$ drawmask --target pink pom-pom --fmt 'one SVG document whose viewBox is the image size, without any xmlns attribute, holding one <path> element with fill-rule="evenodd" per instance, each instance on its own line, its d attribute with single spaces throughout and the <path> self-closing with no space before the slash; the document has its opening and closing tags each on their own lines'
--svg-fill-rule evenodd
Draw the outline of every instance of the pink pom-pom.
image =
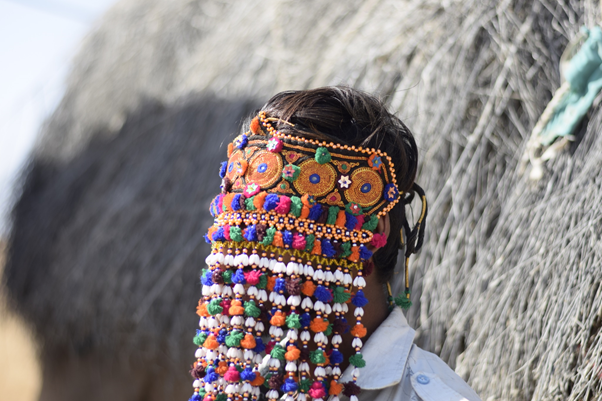
<svg viewBox="0 0 602 401">
<path fill-rule="evenodd" d="M 280 214 L 288 214 L 290 210 L 291 203 L 291 199 L 289 197 L 285 196 L 281 196 L 278 204 L 275 209 L 276 212 Z"/>
<path fill-rule="evenodd" d="M 315 399 L 322 398 L 326 396 L 326 393 L 323 386 L 320 382 L 316 381 L 312 384 L 310 391 L 309 389 L 309 392 L 310 396 Z"/>
<path fill-rule="evenodd" d="M 304 236 L 297 233 L 293 238 L 292 248 L 300 250 L 304 250 L 306 246 L 306 240 Z"/>
<path fill-rule="evenodd" d="M 211 398 L 211 394 L 206 394 L 206 395 L 203 400 L 204 401 L 213 401 L 212 396 Z"/>
<path fill-rule="evenodd" d="M 220 302 L 220 306 L 223 307 L 222 315 L 229 315 L 229 310 L 231 305 L 231 301 L 225 299 Z"/>
<path fill-rule="evenodd" d="M 361 230 L 365 220 L 365 216 L 363 215 L 358 215 L 357 217 L 356 215 L 357 222 L 354 228 L 356 230 Z"/>
<path fill-rule="evenodd" d="M 245 274 L 245 278 L 248 284 L 252 285 L 256 285 L 259 283 L 262 272 L 260 271 L 254 270 L 246 273 Z"/>
<path fill-rule="evenodd" d="M 224 228 L 224 236 L 227 241 L 229 241 L 231 240 L 230 233 L 230 227 L 229 225 L 225 225 Z"/>
<path fill-rule="evenodd" d="M 266 346 L 265 350 L 266 354 L 267 354 L 271 353 L 272 349 L 273 349 L 276 343 L 273 339 L 271 342 L 270 340 Z"/>
<path fill-rule="evenodd" d="M 240 381 L 240 375 L 238 371 L 234 366 L 230 366 L 228 370 L 224 375 L 224 379 L 229 382 L 236 382 Z"/>
<path fill-rule="evenodd" d="M 379 248 L 381 248 L 386 245 L 387 241 L 387 237 L 385 233 L 381 234 L 375 233 L 371 241 L 371 245 L 378 249 Z"/>
</svg>

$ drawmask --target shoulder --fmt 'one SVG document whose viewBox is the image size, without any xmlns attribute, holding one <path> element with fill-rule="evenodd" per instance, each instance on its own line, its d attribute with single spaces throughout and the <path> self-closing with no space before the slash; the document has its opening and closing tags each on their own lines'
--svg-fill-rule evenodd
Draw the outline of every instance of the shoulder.
<svg viewBox="0 0 602 401">
<path fill-rule="evenodd" d="M 439 400 L 456 401 L 466 400 L 471 401 L 480 401 L 479 397 L 470 386 L 436 355 L 423 350 L 417 346 L 413 345 L 409 354 L 406 365 L 403 381 L 424 401 L 435 401 Z"/>
</svg>

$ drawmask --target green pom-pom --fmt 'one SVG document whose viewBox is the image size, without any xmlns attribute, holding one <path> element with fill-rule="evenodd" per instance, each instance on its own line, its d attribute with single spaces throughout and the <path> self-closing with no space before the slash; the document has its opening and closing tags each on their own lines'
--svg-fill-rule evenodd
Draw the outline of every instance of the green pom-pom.
<svg viewBox="0 0 602 401">
<path fill-rule="evenodd" d="M 254 195 L 253 197 L 245 199 L 245 202 L 244 200 L 246 210 L 251 211 L 256 210 L 256 208 L 253 202 L 254 200 Z"/>
<path fill-rule="evenodd" d="M 338 286 L 333 289 L 333 299 L 335 303 L 345 303 L 350 297 L 350 293 L 345 292 L 345 288 L 341 286 Z"/>
<path fill-rule="evenodd" d="M 315 159 L 319 164 L 323 164 L 327 163 L 331 161 L 331 155 L 327 148 L 323 147 L 316 148 Z"/>
<path fill-rule="evenodd" d="M 357 353 L 349 358 L 349 363 L 359 368 L 361 368 L 365 367 L 366 363 L 361 353 Z"/>
<path fill-rule="evenodd" d="M 201 397 L 201 399 L 205 399 L 204 398 L 206 394 L 206 390 L 205 392 L 204 388 L 202 388 L 198 391 L 200 392 L 198 393 Z"/>
<path fill-rule="evenodd" d="M 395 304 L 403 309 L 407 309 L 411 307 L 412 303 L 410 299 L 408 298 L 409 292 L 406 292 L 402 295 L 400 295 L 395 298 Z"/>
<path fill-rule="evenodd" d="M 292 329 L 297 329 L 301 328 L 300 320 L 300 316 L 296 313 L 292 313 L 286 316 L 286 323 L 289 328 Z"/>
<path fill-rule="evenodd" d="M 267 229 L 263 239 L 261 242 L 262 244 L 266 246 L 271 245 L 271 242 L 272 244 L 276 232 L 276 228 L 275 227 L 271 227 Z"/>
<path fill-rule="evenodd" d="M 308 234 L 310 235 L 306 236 L 306 244 L 305 251 L 310 252 L 313 248 L 315 239 L 315 235 L 313 234 Z"/>
<path fill-rule="evenodd" d="M 245 316 L 246 315 L 247 316 L 256 318 L 260 316 L 261 312 L 261 310 L 256 306 L 254 301 L 248 301 L 244 303 Z"/>
<path fill-rule="evenodd" d="M 213 316 L 222 313 L 224 307 L 220 306 L 221 299 L 214 299 L 208 304 L 207 309 L 208 313 Z"/>
<path fill-rule="evenodd" d="M 239 347 L 241 342 L 244 337 L 244 333 L 240 331 L 233 331 L 227 336 L 226 336 L 225 340 L 226 346 L 231 347 Z"/>
<path fill-rule="evenodd" d="M 255 286 L 259 289 L 265 289 L 267 285 L 268 281 L 267 275 L 266 274 L 262 274 L 259 279 L 259 283 Z"/>
<path fill-rule="evenodd" d="M 326 224 L 335 225 L 338 213 L 340 209 L 336 206 L 330 206 L 328 210 L 328 216 Z"/>
<path fill-rule="evenodd" d="M 196 335 L 193 340 L 193 343 L 198 346 L 202 346 L 202 345 L 205 341 L 207 338 L 207 334 L 203 333 L 199 333 L 201 334 Z"/>
<path fill-rule="evenodd" d="M 264 377 L 265 380 L 263 384 L 264 387 L 269 389 L 270 387 L 269 383 L 269 379 L 272 377 L 272 373 L 270 372 L 271 373 L 267 373 Z"/>
<path fill-rule="evenodd" d="M 215 401 L 227 401 L 228 397 L 227 394 L 223 393 L 220 394 L 219 393 L 215 399 Z"/>
<path fill-rule="evenodd" d="M 323 351 L 320 350 L 310 351 L 310 361 L 314 364 L 323 364 L 326 360 Z"/>
<path fill-rule="evenodd" d="M 232 226 L 234 227 L 230 227 L 230 236 L 231 240 L 238 242 L 241 242 L 243 239 L 242 233 L 242 229 L 240 227 Z"/>
<path fill-rule="evenodd" d="M 362 229 L 367 230 L 373 232 L 376 228 L 377 227 L 379 218 L 375 215 L 371 215 L 368 221 L 367 221 L 362 225 Z"/>
<path fill-rule="evenodd" d="M 311 387 L 311 381 L 307 379 L 302 379 L 298 384 L 299 391 L 303 393 L 307 393 Z"/>
<path fill-rule="evenodd" d="M 343 242 L 341 245 L 342 252 L 340 256 L 340 258 L 345 258 L 351 255 L 351 242 Z"/>
<path fill-rule="evenodd" d="M 303 204 L 300 198 L 296 196 L 292 196 L 291 199 L 291 205 L 289 213 L 295 216 L 296 217 L 300 217 L 300 216 L 302 209 Z"/>
<path fill-rule="evenodd" d="M 324 335 L 326 336 L 330 336 L 332 333 L 333 329 L 333 325 L 331 322 L 327 327 L 325 331 L 324 330 Z"/>
<path fill-rule="evenodd" d="M 286 351 L 280 344 L 276 344 L 272 350 L 270 354 L 272 358 L 275 358 L 281 360 L 285 360 L 285 355 Z"/>
<path fill-rule="evenodd" d="M 233 273 L 231 270 L 227 270 L 222 273 L 223 280 L 224 279 L 225 284 L 231 284 L 232 282 L 232 277 Z"/>
<path fill-rule="evenodd" d="M 283 168 L 282 173 L 282 178 L 290 182 L 291 182 L 295 181 L 298 177 L 301 171 L 301 168 L 292 164 L 288 164 Z"/>
</svg>

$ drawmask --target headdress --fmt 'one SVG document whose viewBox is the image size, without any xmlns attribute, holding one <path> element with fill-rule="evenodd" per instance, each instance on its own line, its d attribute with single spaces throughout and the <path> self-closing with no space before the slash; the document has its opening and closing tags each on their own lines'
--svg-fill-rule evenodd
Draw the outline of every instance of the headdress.
<svg viewBox="0 0 602 401">
<path fill-rule="evenodd" d="M 386 152 L 283 134 L 272 126 L 273 120 L 289 124 L 261 113 L 251 122 L 249 131 L 237 137 L 228 147 L 228 161 L 221 163 L 222 192 L 211 203 L 210 210 L 215 220 L 206 237 L 213 247 L 201 276 L 203 296 L 198 305 L 199 325 L 194 341 L 198 347 L 192 373 L 195 378 L 192 401 L 245 401 L 259 399 L 262 384 L 268 388 L 266 396 L 268 400 L 320 400 L 343 393 L 356 401 L 360 388 L 354 383 L 365 364 L 361 351 L 366 330 L 362 323 L 363 308 L 368 302 L 364 295 L 365 276 L 372 271 L 370 244 L 373 249 L 386 245 L 386 235 L 375 233 L 379 218 L 391 210 L 400 199 L 393 162 Z M 339 384 L 344 356 L 339 350 L 343 334 L 349 331 L 354 336 L 352 344 L 356 352 L 348 361 L 353 366 L 352 381 Z M 352 304 L 355 323 L 345 319 Z"/>
</svg>

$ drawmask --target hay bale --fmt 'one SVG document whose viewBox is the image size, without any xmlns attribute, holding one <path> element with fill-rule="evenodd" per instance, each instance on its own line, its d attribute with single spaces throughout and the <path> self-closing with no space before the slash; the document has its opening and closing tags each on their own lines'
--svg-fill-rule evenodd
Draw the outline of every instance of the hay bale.
<svg viewBox="0 0 602 401">
<path fill-rule="evenodd" d="M 271 0 L 236 2 L 171 0 L 154 2 L 129 0 L 119 3 L 85 42 L 75 62 L 64 99 L 46 125 L 41 143 L 34 153 L 22 195 L 15 208 L 6 279 L 17 308 L 35 324 L 50 363 L 67 355 L 76 359 L 92 353 L 119 353 L 137 361 L 158 362 L 177 384 L 192 356 L 188 343 L 194 326 L 193 307 L 199 288 L 193 281 L 204 259 L 200 236 L 208 224 L 205 207 L 217 188 L 215 166 L 224 154 L 216 152 L 216 144 L 235 131 L 243 115 L 280 90 L 342 83 L 380 94 L 415 133 L 422 157 L 419 181 L 426 189 L 431 203 L 425 249 L 412 264 L 414 306 L 407 317 L 418 330 L 420 345 L 439 354 L 466 377 L 483 398 L 527 400 L 578 399 L 602 396 L 598 364 L 601 350 L 599 272 L 599 146 L 600 113 L 597 106 L 577 133 L 577 141 L 549 165 L 547 174 L 535 185 L 517 170 L 531 129 L 560 81 L 557 65 L 564 47 L 583 24 L 591 25 L 600 19 L 597 2 L 401 1 L 295 2 Z"/>
</svg>

